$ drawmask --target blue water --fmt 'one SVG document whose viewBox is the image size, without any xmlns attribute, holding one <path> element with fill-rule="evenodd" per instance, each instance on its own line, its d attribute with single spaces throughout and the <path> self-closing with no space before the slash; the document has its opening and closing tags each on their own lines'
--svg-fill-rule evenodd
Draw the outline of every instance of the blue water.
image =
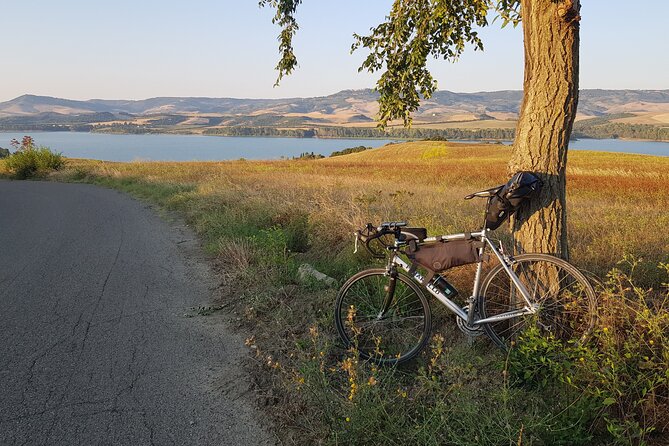
<svg viewBox="0 0 669 446">
<path fill-rule="evenodd" d="M 628 153 L 661 156 L 669 156 L 669 142 L 645 141 L 634 141 L 615 139 L 582 139 L 578 140 L 571 140 L 569 143 L 569 149 L 576 150 L 584 150 L 608 152 Z M 514 141 L 501 141 L 506 145 L 511 145 Z M 456 142 L 472 142 L 470 141 L 453 141 Z"/>
<path fill-rule="evenodd" d="M 36 143 L 63 153 L 66 157 L 116 161 L 151 160 L 172 161 L 250 159 L 278 159 L 282 157 L 293 157 L 305 152 L 312 152 L 328 156 L 334 151 L 361 145 L 375 147 L 383 146 L 391 140 L 371 139 L 331 139 L 297 138 L 231 137 L 182 135 L 115 135 L 91 133 L 61 132 L 30 132 Z M 665 156 L 669 156 L 669 143 L 614 140 L 610 139 L 604 140 L 584 139 L 570 142 L 570 149 L 633 153 Z M 10 142 L 13 138 L 20 140 L 26 133 L 0 133 L 0 146 L 11 149 Z"/>
<path fill-rule="evenodd" d="M 38 146 L 46 146 L 70 158 L 83 158 L 112 161 L 154 160 L 159 161 L 193 161 L 226 160 L 243 158 L 248 159 L 278 159 L 282 157 L 293 157 L 305 152 L 329 155 L 334 151 L 361 145 L 375 147 L 380 147 L 391 140 L 380 140 L 292 138 L 238 137 L 229 137 L 186 135 L 116 135 L 92 133 L 64 132 L 29 132 Z M 0 147 L 10 148 L 10 142 L 13 137 L 20 141 L 25 132 L 11 133 L 1 132 L 0 137 Z"/>
<path fill-rule="evenodd" d="M 629 153 L 663 156 L 669 156 L 669 142 L 639 141 L 634 141 L 615 139 L 580 139 L 575 141 L 570 141 L 569 145 L 569 149 L 578 150 L 586 150 Z"/>
</svg>

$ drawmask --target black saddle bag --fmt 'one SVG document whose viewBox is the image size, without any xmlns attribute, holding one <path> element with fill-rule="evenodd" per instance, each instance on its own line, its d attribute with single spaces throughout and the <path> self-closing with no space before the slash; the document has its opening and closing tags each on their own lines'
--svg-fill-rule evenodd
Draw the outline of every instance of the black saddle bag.
<svg viewBox="0 0 669 446">
<path fill-rule="evenodd" d="M 506 220 L 525 202 L 537 195 L 541 189 L 543 183 L 537 176 L 530 172 L 517 172 L 499 192 L 490 198 L 486 212 L 486 228 L 493 230 L 497 229 Z"/>
</svg>

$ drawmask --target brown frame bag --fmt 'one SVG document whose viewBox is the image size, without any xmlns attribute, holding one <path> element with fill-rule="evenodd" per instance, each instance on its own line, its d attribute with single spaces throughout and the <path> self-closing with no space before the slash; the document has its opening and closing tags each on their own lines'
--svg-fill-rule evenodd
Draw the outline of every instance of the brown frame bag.
<svg viewBox="0 0 669 446">
<path fill-rule="evenodd" d="M 427 269 L 433 273 L 442 272 L 454 267 L 478 262 L 480 260 L 479 249 L 484 245 L 481 241 L 471 240 L 459 240 L 433 243 L 422 245 L 413 250 L 408 253 L 413 262 Z"/>
</svg>

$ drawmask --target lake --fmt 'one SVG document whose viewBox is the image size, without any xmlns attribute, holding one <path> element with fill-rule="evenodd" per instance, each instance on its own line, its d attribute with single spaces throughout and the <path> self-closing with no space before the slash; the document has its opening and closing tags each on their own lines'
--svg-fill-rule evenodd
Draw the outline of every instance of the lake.
<svg viewBox="0 0 669 446">
<path fill-rule="evenodd" d="M 334 151 L 357 146 L 379 147 L 391 141 L 382 139 L 333 139 L 299 138 L 233 137 L 184 135 L 116 135 L 92 133 L 62 132 L 3 132 L 0 136 L 0 147 L 11 148 L 10 141 L 14 138 L 19 140 L 27 133 L 31 134 L 38 145 L 47 146 L 56 151 L 62 152 L 66 157 L 116 161 L 153 160 L 159 161 L 224 160 L 244 158 L 249 159 L 278 159 L 282 157 L 294 157 L 306 152 L 328 156 Z M 633 153 L 664 156 L 669 156 L 669 143 L 637 141 L 584 139 L 570 142 L 570 149 Z"/>
</svg>

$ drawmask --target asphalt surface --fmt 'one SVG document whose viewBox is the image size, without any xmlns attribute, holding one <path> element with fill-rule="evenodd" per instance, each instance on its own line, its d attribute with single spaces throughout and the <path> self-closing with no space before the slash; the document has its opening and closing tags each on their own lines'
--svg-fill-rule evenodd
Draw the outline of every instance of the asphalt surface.
<svg viewBox="0 0 669 446">
<path fill-rule="evenodd" d="M 182 223 L 166 221 L 145 205 L 121 193 L 89 185 L 40 182 L 0 182 L 0 445 L 239 445 L 274 444 L 253 408 L 247 378 L 240 364 L 243 353 L 243 340 L 226 329 L 221 312 L 208 316 L 198 316 L 192 308 L 210 304 L 217 285 L 202 258 L 195 237 Z"/>
</svg>

